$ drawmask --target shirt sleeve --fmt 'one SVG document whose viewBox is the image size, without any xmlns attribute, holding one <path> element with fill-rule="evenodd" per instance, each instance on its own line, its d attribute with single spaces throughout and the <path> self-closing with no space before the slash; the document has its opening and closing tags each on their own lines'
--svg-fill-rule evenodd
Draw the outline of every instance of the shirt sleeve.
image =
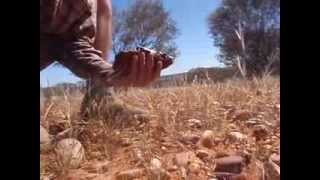
<svg viewBox="0 0 320 180">
<path fill-rule="evenodd" d="M 80 78 L 97 80 L 99 81 L 103 81 L 104 84 L 108 84 L 110 78 L 114 71 L 111 64 L 107 63 L 101 56 L 101 51 L 95 49 L 89 41 L 83 38 L 73 41 L 64 43 L 63 48 L 63 54 L 61 60 L 58 61 L 65 66 L 76 75 L 80 77 Z"/>
</svg>

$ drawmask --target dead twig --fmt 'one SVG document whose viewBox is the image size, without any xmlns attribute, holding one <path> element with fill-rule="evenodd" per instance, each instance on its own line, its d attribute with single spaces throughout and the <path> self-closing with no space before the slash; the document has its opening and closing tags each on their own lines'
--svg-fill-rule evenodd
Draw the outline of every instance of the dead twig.
<svg viewBox="0 0 320 180">
<path fill-rule="evenodd" d="M 47 118 L 49 113 L 52 108 L 54 104 L 52 101 L 51 103 L 47 109 L 46 109 L 43 119 L 43 121 L 46 121 Z"/>
</svg>

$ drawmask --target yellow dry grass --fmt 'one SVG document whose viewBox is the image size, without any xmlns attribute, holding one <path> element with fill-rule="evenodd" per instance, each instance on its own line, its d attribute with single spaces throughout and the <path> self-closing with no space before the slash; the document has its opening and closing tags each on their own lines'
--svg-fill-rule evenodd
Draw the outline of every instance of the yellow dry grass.
<svg viewBox="0 0 320 180">
<path fill-rule="evenodd" d="M 263 161 L 273 152 L 278 152 L 280 144 L 280 80 L 276 77 L 265 77 L 260 79 L 246 80 L 230 80 L 222 83 L 210 84 L 194 84 L 181 87 L 175 87 L 155 89 L 140 89 L 134 88 L 127 91 L 117 93 L 116 97 L 122 100 L 127 104 L 148 111 L 148 120 L 140 121 L 134 118 L 124 120 L 122 116 L 105 119 L 101 117 L 91 120 L 86 124 L 80 123 L 79 112 L 82 94 L 67 94 L 63 97 L 59 97 L 48 101 L 41 111 L 41 124 L 49 130 L 51 134 L 56 134 L 70 128 L 74 131 L 70 134 L 82 142 L 86 151 L 87 162 L 106 159 L 110 161 L 110 173 L 142 166 L 147 166 L 151 158 L 157 157 L 163 161 L 172 154 L 184 151 L 194 151 L 197 147 L 181 142 L 181 138 L 186 134 L 200 135 L 204 130 L 212 130 L 215 134 L 215 139 L 223 141 L 231 131 L 237 131 L 248 136 L 246 143 L 217 143 L 212 149 L 217 152 L 240 153 L 246 152 L 250 154 L 252 159 Z M 50 174 L 55 176 L 62 172 L 56 165 L 53 152 L 41 154 L 41 174 L 46 175 Z M 263 140 L 257 141 L 253 135 L 253 128 L 245 123 L 249 120 L 254 118 L 262 122 L 271 129 Z M 256 178 L 257 168 L 252 163 L 246 171 L 252 175 L 252 179 Z M 201 121 L 201 127 L 190 127 L 188 119 L 197 119 Z M 176 179 L 180 179 L 178 174 L 175 174 Z M 164 162 L 165 167 L 171 165 Z M 126 122 L 125 124 L 116 122 Z"/>
</svg>

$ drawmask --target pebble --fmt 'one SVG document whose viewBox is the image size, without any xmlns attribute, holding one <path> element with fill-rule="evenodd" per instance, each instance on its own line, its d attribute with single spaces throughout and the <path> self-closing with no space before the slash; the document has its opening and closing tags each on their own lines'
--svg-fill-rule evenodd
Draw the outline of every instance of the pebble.
<svg viewBox="0 0 320 180">
<path fill-rule="evenodd" d="M 264 167 L 265 171 L 266 179 L 275 180 L 279 180 L 280 178 L 280 167 L 275 163 L 269 160 L 268 162 L 264 163 Z"/>
<path fill-rule="evenodd" d="M 57 155 L 57 159 L 58 163 L 64 167 L 75 169 L 79 167 L 81 163 L 84 159 L 85 153 L 84 149 L 82 145 L 78 140 L 70 138 L 66 139 L 64 139 L 58 142 L 56 147 L 55 150 L 55 151 Z"/>
<path fill-rule="evenodd" d="M 239 132 L 230 132 L 228 136 L 229 140 L 232 142 L 241 142 L 245 140 L 246 138 L 247 140 L 247 136 Z"/>
<path fill-rule="evenodd" d="M 189 127 L 194 128 L 201 128 L 202 124 L 201 120 L 195 119 L 190 119 L 186 122 L 188 122 Z"/>
<path fill-rule="evenodd" d="M 185 167 L 196 158 L 195 154 L 191 151 L 186 151 L 188 152 L 184 152 L 176 154 L 174 158 L 174 162 L 177 166 L 184 167 Z"/>
<path fill-rule="evenodd" d="M 243 158 L 240 156 L 227 156 L 229 157 L 225 157 L 216 159 L 216 166 L 215 171 L 218 172 L 224 172 L 233 173 L 237 173 L 237 174 L 242 172 L 242 170 L 244 163 L 244 158 Z"/>
<path fill-rule="evenodd" d="M 213 144 L 213 141 L 214 135 L 213 131 L 209 130 L 205 130 L 207 131 L 204 131 L 202 135 L 200 140 L 200 144 L 204 147 L 208 148 L 212 148 Z"/>
<path fill-rule="evenodd" d="M 134 169 L 118 172 L 116 175 L 116 180 L 132 180 L 136 178 L 140 178 L 145 175 L 145 171 L 146 170 L 138 168 L 140 169 Z"/>
<path fill-rule="evenodd" d="M 209 152 L 205 150 L 199 149 L 201 150 L 197 150 L 196 152 L 196 156 L 203 160 L 209 157 Z"/>
</svg>

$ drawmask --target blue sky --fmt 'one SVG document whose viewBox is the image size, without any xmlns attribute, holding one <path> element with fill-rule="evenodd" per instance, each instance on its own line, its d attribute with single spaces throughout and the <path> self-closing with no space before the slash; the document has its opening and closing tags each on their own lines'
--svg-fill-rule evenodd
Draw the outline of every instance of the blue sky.
<svg viewBox="0 0 320 180">
<path fill-rule="evenodd" d="M 172 74 L 185 72 L 193 68 L 200 67 L 223 66 L 215 59 L 218 51 L 213 45 L 213 41 L 208 33 L 207 18 L 210 13 L 217 7 L 221 0 L 163 0 L 165 8 L 170 12 L 171 16 L 176 22 L 180 32 L 178 37 L 176 40 L 177 45 L 180 52 L 180 56 L 176 60 L 175 64 L 162 72 L 162 75 Z M 50 66 L 41 72 L 40 73 L 40 82 L 42 86 L 53 85 L 62 82 L 75 82 L 81 80 L 75 76 L 67 69 L 59 67 Z M 121 8 L 126 8 L 133 0 L 113 0 L 112 2 L 114 7 Z"/>
</svg>

